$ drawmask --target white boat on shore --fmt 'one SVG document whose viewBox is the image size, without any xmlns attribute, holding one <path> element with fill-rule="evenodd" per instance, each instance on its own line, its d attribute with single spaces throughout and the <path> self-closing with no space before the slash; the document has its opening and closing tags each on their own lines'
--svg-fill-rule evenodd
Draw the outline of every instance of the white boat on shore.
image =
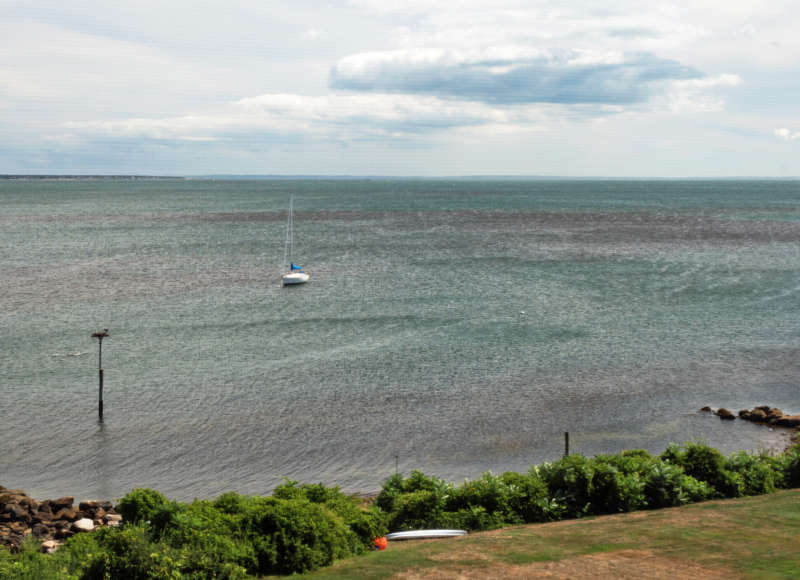
<svg viewBox="0 0 800 580">
<path fill-rule="evenodd" d="M 282 275 L 282 286 L 303 284 L 309 280 L 310 276 L 303 271 L 302 267 L 298 266 L 292 261 L 293 249 L 294 228 L 293 223 L 293 196 L 291 196 L 288 216 L 287 231 L 283 266 L 283 270 L 286 271 L 288 262 L 288 272 Z"/>
<path fill-rule="evenodd" d="M 430 539 L 449 538 L 467 535 L 467 531 L 463 530 L 449 529 L 429 529 L 425 530 L 416 530 L 390 533 L 386 535 L 386 540 L 407 540 Z"/>
</svg>

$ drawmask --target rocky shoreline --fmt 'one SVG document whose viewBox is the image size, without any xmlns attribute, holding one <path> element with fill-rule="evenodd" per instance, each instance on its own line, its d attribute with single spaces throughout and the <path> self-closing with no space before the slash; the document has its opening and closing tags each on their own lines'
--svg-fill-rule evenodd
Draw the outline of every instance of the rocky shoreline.
<svg viewBox="0 0 800 580">
<path fill-rule="evenodd" d="M 784 413 L 780 409 L 766 405 L 762 405 L 749 410 L 745 409 L 739 411 L 737 415 L 725 408 L 719 408 L 715 410 L 708 406 L 701 408 L 700 411 L 714 414 L 722 420 L 735 420 L 736 418 L 755 423 L 767 425 L 771 427 L 779 427 L 794 431 L 794 434 L 789 445 L 790 446 L 800 442 L 800 415 L 789 415 Z"/>
<path fill-rule="evenodd" d="M 38 501 L 29 497 L 23 490 L 9 489 L 0 484 L 0 544 L 15 553 L 23 541 L 31 535 L 41 540 L 43 551 L 50 553 L 56 550 L 63 541 L 76 533 L 89 532 L 101 526 L 119 526 L 122 519 L 110 501 L 82 501 L 75 509 L 73 496 Z"/>
<path fill-rule="evenodd" d="M 23 490 L 9 489 L 0 484 L 0 546 L 16 552 L 27 537 L 31 535 L 41 540 L 43 552 L 52 553 L 68 538 L 77 533 L 90 532 L 101 526 L 119 526 L 122 520 L 111 501 L 81 501 L 75 509 L 73 496 L 38 501 L 30 497 Z M 700 411 L 714 414 L 722 420 L 732 420 L 739 419 L 772 427 L 780 427 L 794 432 L 790 446 L 800 442 L 800 415 L 787 415 L 777 408 L 764 405 L 748 410 L 740 410 L 737 415 L 724 408 L 713 409 L 709 406 L 703 407 Z"/>
</svg>

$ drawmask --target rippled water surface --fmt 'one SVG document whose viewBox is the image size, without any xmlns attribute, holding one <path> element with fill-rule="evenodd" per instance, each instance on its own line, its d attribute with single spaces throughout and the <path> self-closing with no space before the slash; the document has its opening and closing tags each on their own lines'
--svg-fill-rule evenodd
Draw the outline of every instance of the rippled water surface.
<svg viewBox="0 0 800 580">
<path fill-rule="evenodd" d="M 725 423 L 696 411 L 705 404 L 740 409 L 768 403 L 799 414 L 800 366 L 800 182 L 674 181 L 299 180 L 33 181 L 0 181 L 0 483 L 40 496 L 119 497 L 134 487 L 151 486 L 177 499 L 214 496 L 224 491 L 267 493 L 282 477 L 338 485 L 348 491 L 373 491 L 399 466 L 458 480 L 486 471 L 520 470 L 561 455 L 564 431 L 570 431 L 572 449 L 589 455 L 635 447 L 660 452 L 668 443 L 700 438 L 726 451 L 780 446 L 785 435 L 738 421 Z M 295 288 L 279 287 L 289 196 L 295 195 L 296 259 L 311 275 L 311 283 Z M 105 417 L 97 421 L 97 345 L 89 335 L 102 327 L 110 330 L 103 347 Z"/>
</svg>

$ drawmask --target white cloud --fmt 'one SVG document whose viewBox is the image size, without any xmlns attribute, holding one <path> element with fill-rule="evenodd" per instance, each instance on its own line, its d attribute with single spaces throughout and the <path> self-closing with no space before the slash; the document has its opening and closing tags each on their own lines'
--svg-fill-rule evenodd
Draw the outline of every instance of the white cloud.
<svg viewBox="0 0 800 580">
<path fill-rule="evenodd" d="M 742 78 L 735 74 L 723 74 L 712 77 L 672 81 L 664 98 L 655 101 L 661 100 L 662 108 L 677 113 L 696 113 L 720 111 L 724 109 L 725 99 L 718 94 L 718 89 L 742 85 Z"/>
<path fill-rule="evenodd" d="M 788 141 L 800 139 L 800 131 L 794 131 L 794 132 L 787 128 L 779 128 L 774 130 L 774 135 L 780 139 Z"/>
<path fill-rule="evenodd" d="M 512 126 L 517 130 L 534 130 L 543 117 L 541 111 L 534 107 L 498 108 L 479 102 L 455 101 L 423 96 L 382 94 L 309 96 L 289 94 L 266 94 L 239 100 L 218 111 L 162 119 L 144 118 L 65 123 L 63 130 L 89 136 L 110 136 L 122 138 L 144 138 L 164 140 L 222 140 L 242 135 L 299 135 L 332 138 L 339 140 L 420 135 L 443 131 L 452 128 L 498 126 Z"/>
<path fill-rule="evenodd" d="M 326 32 L 322 30 L 315 28 L 309 28 L 304 32 L 303 37 L 307 40 L 318 40 L 326 38 L 328 36 Z"/>
</svg>

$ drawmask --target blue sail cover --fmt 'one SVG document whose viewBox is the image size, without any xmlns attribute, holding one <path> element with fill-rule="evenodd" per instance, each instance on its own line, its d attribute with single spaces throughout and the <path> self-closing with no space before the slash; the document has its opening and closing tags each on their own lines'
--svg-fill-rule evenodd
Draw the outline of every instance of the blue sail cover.
<svg viewBox="0 0 800 580">
<path fill-rule="evenodd" d="M 290 266 L 290 269 L 293 271 L 298 271 L 302 272 L 302 267 L 296 265 L 292 262 Z"/>
</svg>

